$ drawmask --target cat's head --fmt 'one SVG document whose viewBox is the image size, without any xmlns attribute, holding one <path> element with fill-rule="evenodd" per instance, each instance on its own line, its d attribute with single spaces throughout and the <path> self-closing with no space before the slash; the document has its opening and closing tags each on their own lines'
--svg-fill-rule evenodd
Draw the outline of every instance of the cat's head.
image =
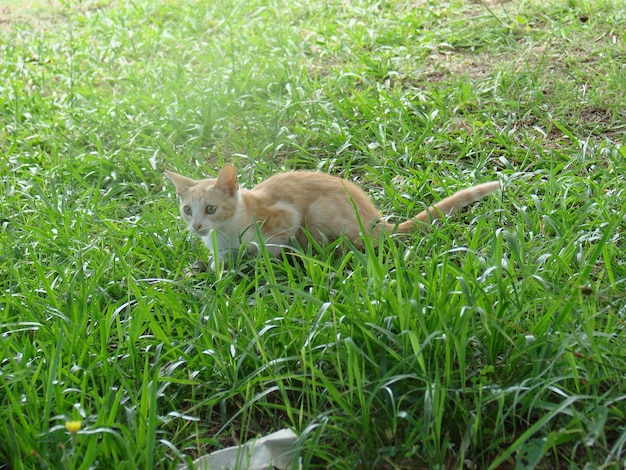
<svg viewBox="0 0 626 470">
<path fill-rule="evenodd" d="M 166 174 L 176 187 L 176 191 L 179 199 L 181 215 L 189 225 L 190 230 L 201 236 L 207 235 L 210 230 L 219 230 L 227 227 L 235 214 L 239 203 L 239 195 L 236 168 L 229 164 L 225 164 L 216 179 L 195 180 L 166 170 Z"/>
</svg>

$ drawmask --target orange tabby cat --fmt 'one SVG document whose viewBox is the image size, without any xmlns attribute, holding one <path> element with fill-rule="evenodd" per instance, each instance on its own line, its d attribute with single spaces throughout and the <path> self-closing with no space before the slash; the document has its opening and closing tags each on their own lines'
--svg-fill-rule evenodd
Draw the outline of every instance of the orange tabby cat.
<svg viewBox="0 0 626 470">
<path fill-rule="evenodd" d="M 213 253 L 213 270 L 219 262 L 227 262 L 230 251 L 237 252 L 241 244 L 245 244 L 252 253 L 258 249 L 258 234 L 262 237 L 264 245 L 271 254 L 276 256 L 295 239 L 303 247 L 308 242 L 303 228 L 317 241 L 333 240 L 342 234 L 361 248 L 361 231 L 355 208 L 364 229 L 369 230 L 371 236 L 378 237 L 382 230 L 392 233 L 408 233 L 425 226 L 433 220 L 452 213 L 500 189 L 500 183 L 496 181 L 482 184 L 462 190 L 423 211 L 413 218 L 397 225 L 386 222 L 365 193 L 354 184 L 338 177 L 314 172 L 295 171 L 276 174 L 250 190 L 239 189 L 236 168 L 226 163 L 216 179 L 195 180 L 166 170 L 168 176 L 174 184 L 180 201 L 181 214 L 188 224 L 191 231 L 199 235 Z"/>
</svg>

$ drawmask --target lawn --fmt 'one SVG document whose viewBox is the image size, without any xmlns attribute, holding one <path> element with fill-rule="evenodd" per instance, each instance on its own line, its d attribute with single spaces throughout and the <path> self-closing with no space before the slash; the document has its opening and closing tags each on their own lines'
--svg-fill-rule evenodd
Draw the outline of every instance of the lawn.
<svg viewBox="0 0 626 470">
<path fill-rule="evenodd" d="M 0 469 L 175 469 L 201 455 L 288 427 L 298 435 L 296 457 L 304 468 L 450 468 L 483 469 L 623 468 L 626 463 L 626 32 L 626 11 L 621 0 L 509 1 L 162 0 L 0 1 Z M 459 189 L 498 178 L 504 189 L 419 235 L 370 241 L 362 252 L 341 242 L 298 252 L 297 259 L 242 256 L 229 270 L 191 275 L 188 267 L 209 255 L 179 217 L 174 188 L 162 174 L 166 168 L 197 178 L 214 175 L 226 161 L 238 167 L 241 184 L 249 188 L 277 172 L 294 168 L 326 172 L 356 181 L 392 221 L 401 221 Z"/>
</svg>

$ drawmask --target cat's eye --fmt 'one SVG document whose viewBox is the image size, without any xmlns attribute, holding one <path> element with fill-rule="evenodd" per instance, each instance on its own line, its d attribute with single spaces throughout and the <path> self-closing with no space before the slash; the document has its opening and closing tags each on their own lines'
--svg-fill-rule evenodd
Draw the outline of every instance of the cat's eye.
<svg viewBox="0 0 626 470">
<path fill-rule="evenodd" d="M 184 206 L 183 209 L 184 214 L 187 215 L 191 215 L 192 211 L 190 206 Z"/>
<path fill-rule="evenodd" d="M 206 208 L 206 213 L 210 215 L 215 213 L 217 209 L 217 207 L 212 205 L 207 205 Z"/>
</svg>

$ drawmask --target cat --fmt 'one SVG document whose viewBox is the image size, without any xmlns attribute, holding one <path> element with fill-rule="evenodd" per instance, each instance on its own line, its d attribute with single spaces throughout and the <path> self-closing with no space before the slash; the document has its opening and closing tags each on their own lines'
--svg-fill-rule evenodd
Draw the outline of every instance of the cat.
<svg viewBox="0 0 626 470">
<path fill-rule="evenodd" d="M 166 170 L 166 174 L 174 184 L 180 203 L 180 213 L 188 224 L 190 231 L 198 235 L 212 252 L 213 259 L 211 267 L 214 271 L 220 263 L 227 264 L 230 256 L 237 253 L 241 244 L 245 244 L 250 253 L 258 250 L 260 236 L 266 249 L 274 256 L 278 256 L 282 250 L 293 245 L 294 239 L 299 246 L 306 246 L 308 240 L 305 230 L 317 242 L 332 241 L 342 235 L 353 242 L 357 248 L 363 249 L 361 227 L 369 232 L 365 235 L 378 238 L 383 230 L 389 233 L 409 233 L 426 227 L 434 220 L 454 212 L 500 189 L 501 185 L 497 180 L 461 190 L 423 211 L 411 219 L 396 225 L 385 221 L 365 192 L 348 180 L 326 174 L 302 171 L 291 171 L 277 174 L 262 182 L 250 190 L 239 189 L 237 171 L 233 165 L 225 164 L 216 178 L 196 180 Z"/>
</svg>

